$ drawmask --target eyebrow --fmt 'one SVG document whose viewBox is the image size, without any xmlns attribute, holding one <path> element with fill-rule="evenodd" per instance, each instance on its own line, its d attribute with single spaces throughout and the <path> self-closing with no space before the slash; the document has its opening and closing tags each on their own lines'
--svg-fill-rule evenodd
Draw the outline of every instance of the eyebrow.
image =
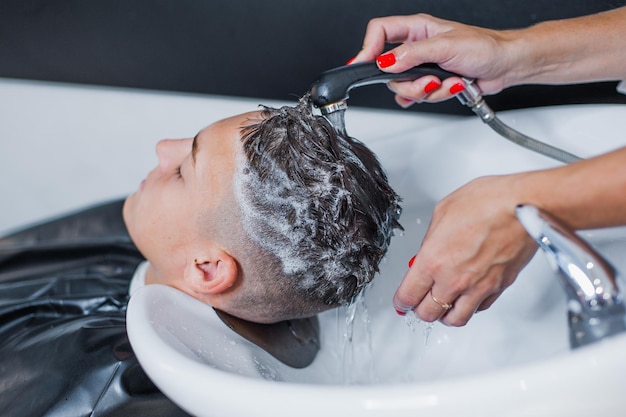
<svg viewBox="0 0 626 417">
<path fill-rule="evenodd" d="M 194 167 L 195 167 L 196 163 L 196 155 L 198 151 L 198 140 L 197 140 L 199 133 L 193 138 L 191 154 Z"/>
</svg>

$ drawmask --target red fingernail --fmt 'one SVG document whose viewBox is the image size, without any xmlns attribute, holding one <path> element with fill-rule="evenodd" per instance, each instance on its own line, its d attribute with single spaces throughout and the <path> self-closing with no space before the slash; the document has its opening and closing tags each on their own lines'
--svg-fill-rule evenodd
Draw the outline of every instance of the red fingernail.
<svg viewBox="0 0 626 417">
<path fill-rule="evenodd" d="M 400 309 L 395 309 L 396 313 L 401 316 L 405 316 L 406 315 L 406 311 L 398 310 Z"/>
<path fill-rule="evenodd" d="M 431 80 L 424 88 L 424 92 L 427 94 L 429 94 L 440 87 L 441 85 L 442 84 L 434 80 Z"/>
<path fill-rule="evenodd" d="M 456 94 L 461 92 L 465 90 L 465 85 L 462 83 L 457 83 L 453 85 L 452 85 L 449 90 L 451 94 Z"/>
<path fill-rule="evenodd" d="M 353 63 L 352 62 L 356 59 L 356 56 L 347 61 L 345 65 L 349 65 Z"/>
<path fill-rule="evenodd" d="M 396 61 L 395 55 L 394 54 L 390 52 L 379 56 L 375 59 L 377 63 L 380 68 L 386 68 L 392 66 Z"/>
<path fill-rule="evenodd" d="M 416 103 L 415 102 L 415 101 L 410 99 L 400 98 L 399 98 L 395 101 L 403 108 L 407 108 Z"/>
<path fill-rule="evenodd" d="M 416 256 L 415 254 L 409 261 L 408 264 L 409 268 L 411 268 L 415 260 Z"/>
</svg>

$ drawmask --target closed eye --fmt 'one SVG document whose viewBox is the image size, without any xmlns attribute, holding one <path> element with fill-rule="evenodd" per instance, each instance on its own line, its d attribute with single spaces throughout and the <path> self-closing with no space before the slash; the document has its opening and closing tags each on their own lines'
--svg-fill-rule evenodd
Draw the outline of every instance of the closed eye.
<svg viewBox="0 0 626 417">
<path fill-rule="evenodd" d="M 177 178 L 180 179 L 182 179 L 182 173 L 181 171 L 182 165 L 179 165 L 177 168 L 175 173 Z"/>
</svg>

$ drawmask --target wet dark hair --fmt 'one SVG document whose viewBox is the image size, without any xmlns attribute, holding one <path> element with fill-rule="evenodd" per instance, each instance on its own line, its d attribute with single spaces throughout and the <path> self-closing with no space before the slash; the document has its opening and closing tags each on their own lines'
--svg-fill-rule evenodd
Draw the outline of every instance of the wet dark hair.
<svg viewBox="0 0 626 417">
<path fill-rule="evenodd" d="M 254 242 L 278 260 L 277 276 L 282 276 L 282 285 L 290 286 L 297 296 L 313 304 L 322 304 L 328 307 L 347 304 L 372 280 L 387 250 L 395 228 L 399 228 L 400 198 L 390 186 L 383 170 L 375 155 L 360 141 L 337 132 L 325 118 L 313 114 L 309 97 L 305 95 L 295 107 L 263 108 L 261 121 L 244 127 L 242 131 L 242 144 L 245 160 L 238 164 L 239 172 L 235 181 L 236 195 L 241 207 L 243 228 Z"/>
</svg>

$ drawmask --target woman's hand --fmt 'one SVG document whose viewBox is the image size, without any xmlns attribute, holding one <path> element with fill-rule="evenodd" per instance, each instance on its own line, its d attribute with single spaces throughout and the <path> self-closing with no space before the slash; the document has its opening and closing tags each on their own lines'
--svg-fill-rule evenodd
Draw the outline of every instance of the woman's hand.
<svg viewBox="0 0 626 417">
<path fill-rule="evenodd" d="M 376 60 L 381 70 L 394 73 L 401 72 L 424 63 L 436 63 L 444 69 L 475 80 L 484 94 L 493 94 L 512 84 L 512 80 L 506 79 L 513 63 L 507 56 L 508 50 L 507 45 L 512 31 L 496 31 L 444 20 L 423 14 L 408 16 L 396 16 L 372 19 L 368 24 L 362 49 L 350 63 L 364 62 Z M 389 88 L 396 93 L 396 100 L 403 108 L 417 101 L 437 102 L 447 99 L 464 89 L 464 83 L 459 77 L 452 77 L 442 81 L 434 76 L 426 76 L 413 81 L 399 82 L 395 81 L 388 84 Z M 402 43 L 400 45 L 382 55 L 386 43 Z"/>
<path fill-rule="evenodd" d="M 555 216 L 572 231 L 626 225 L 626 147 L 604 154 L 574 163 L 553 168 L 506 175 L 482 177 L 472 181 L 453 192 L 438 203 L 421 246 L 394 297 L 394 306 L 400 313 L 414 310 L 419 317 L 428 322 L 439 320 L 448 325 L 457 326 L 465 325 L 475 311 L 487 309 L 514 280 L 536 251 L 537 247 L 515 216 L 515 207 L 520 204 L 532 204 Z"/>
<path fill-rule="evenodd" d="M 380 70 L 397 73 L 424 63 L 436 63 L 444 69 L 474 80 L 483 94 L 494 94 L 509 86 L 529 83 L 540 84 L 559 84 L 607 80 L 623 80 L 626 76 L 626 6 L 588 16 L 543 22 L 523 29 L 509 30 L 493 30 L 445 20 L 422 14 L 407 16 L 395 16 L 372 19 L 367 26 L 362 49 L 351 62 L 377 61 Z M 416 101 L 435 102 L 445 100 L 464 89 L 462 78 L 451 77 L 443 81 L 434 76 L 425 76 L 413 81 L 391 82 L 387 85 L 396 93 L 396 100 L 401 106 L 406 107 Z M 388 43 L 400 45 L 384 53 L 384 46 Z"/>
<path fill-rule="evenodd" d="M 537 246 L 518 221 L 514 211 L 516 206 L 524 201 L 517 201 L 518 176 L 496 176 L 480 178 L 469 183 L 442 200 L 435 208 L 431 222 L 421 247 L 395 295 L 393 302 L 397 312 L 402 313 L 412 310 L 423 320 L 429 322 L 437 320 L 452 326 L 463 326 L 476 311 L 487 309 L 514 280 L 536 251 Z"/>
</svg>

